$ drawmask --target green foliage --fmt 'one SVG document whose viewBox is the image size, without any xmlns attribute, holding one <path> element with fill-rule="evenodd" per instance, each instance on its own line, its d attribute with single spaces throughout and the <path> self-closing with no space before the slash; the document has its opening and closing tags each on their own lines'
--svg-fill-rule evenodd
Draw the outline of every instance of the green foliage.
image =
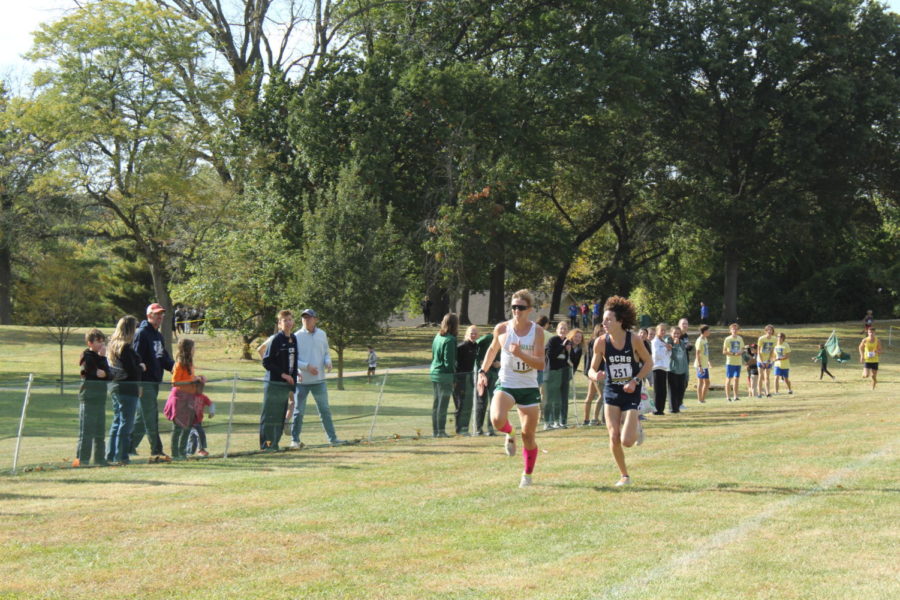
<svg viewBox="0 0 900 600">
<path fill-rule="evenodd" d="M 16 313 L 25 324 L 42 325 L 60 348 L 60 382 L 64 381 L 63 349 L 74 327 L 102 321 L 104 312 L 99 294 L 99 282 L 96 277 L 95 265 L 69 258 L 69 252 L 62 252 L 47 256 L 33 268 L 27 280 L 21 283 L 17 296 L 27 299 Z"/>
<path fill-rule="evenodd" d="M 392 208 L 384 211 L 362 179 L 355 164 L 342 169 L 338 184 L 332 195 L 322 198 L 316 210 L 308 212 L 305 218 L 305 250 L 297 272 L 298 306 L 314 308 L 338 353 L 339 377 L 343 372 L 342 359 L 344 349 L 354 344 L 365 344 L 382 331 L 386 322 L 401 300 L 405 289 L 405 273 L 408 267 L 404 246 L 392 220 Z"/>
<path fill-rule="evenodd" d="M 288 291 L 289 282 L 299 260 L 299 252 L 293 249 L 294 244 L 288 240 L 268 221 L 259 219 L 257 215 L 264 214 L 259 205 L 267 195 L 267 191 L 247 193 L 253 198 L 245 198 L 236 217 L 211 231 L 207 240 L 192 260 L 185 263 L 185 280 L 173 286 L 173 301 L 206 308 L 206 320 L 215 326 L 234 330 L 242 338 L 244 358 L 251 360 L 250 345 L 257 337 L 269 335 L 275 326 L 277 311 L 285 307 L 292 296 Z"/>
</svg>

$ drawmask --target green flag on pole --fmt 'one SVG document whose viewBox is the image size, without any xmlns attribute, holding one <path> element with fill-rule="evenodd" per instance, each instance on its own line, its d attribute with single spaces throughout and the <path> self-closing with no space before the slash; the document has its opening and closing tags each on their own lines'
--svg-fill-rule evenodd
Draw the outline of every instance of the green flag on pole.
<svg viewBox="0 0 900 600">
<path fill-rule="evenodd" d="M 842 351 L 836 332 L 833 330 L 829 338 L 825 343 L 825 348 L 828 355 L 836 360 L 840 363 L 848 362 L 851 356 L 847 353 Z"/>
</svg>

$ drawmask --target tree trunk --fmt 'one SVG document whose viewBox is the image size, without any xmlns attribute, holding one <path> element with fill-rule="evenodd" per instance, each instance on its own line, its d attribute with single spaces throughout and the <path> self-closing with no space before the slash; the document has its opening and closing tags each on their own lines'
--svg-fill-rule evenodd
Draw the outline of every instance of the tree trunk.
<svg viewBox="0 0 900 600">
<path fill-rule="evenodd" d="M 168 290 L 168 278 L 164 268 L 158 262 L 154 257 L 147 257 L 151 273 L 156 301 L 165 308 L 164 318 L 161 325 L 161 330 L 164 340 L 164 344 L 170 355 L 174 356 L 172 344 L 172 327 L 174 316 L 174 308 Z"/>
<path fill-rule="evenodd" d="M 490 326 L 506 320 L 505 280 L 505 265 L 502 263 L 495 264 L 490 273 L 490 287 L 489 302 L 488 319 Z"/>
<path fill-rule="evenodd" d="M 469 315 L 469 309 L 470 291 L 468 288 L 464 288 L 461 293 L 460 300 L 459 321 L 461 325 L 470 325 L 471 321 Z"/>
<path fill-rule="evenodd" d="M 0 325 L 8 325 L 12 324 L 11 302 L 12 290 L 12 279 L 11 252 L 9 248 L 5 246 L 0 246 Z"/>
<path fill-rule="evenodd" d="M 344 389 L 343 373 L 344 369 L 344 348 L 342 344 L 338 344 L 336 349 L 338 358 L 338 374 L 337 389 L 343 391 Z"/>
<path fill-rule="evenodd" d="M 730 250 L 726 249 L 725 254 L 725 268 L 724 291 L 722 317 L 722 324 L 729 324 L 737 321 L 738 317 L 737 310 L 737 280 L 740 261 L 738 253 Z"/>
<path fill-rule="evenodd" d="M 66 340 L 60 334 L 59 343 L 60 372 L 60 379 L 59 377 L 60 387 L 60 395 L 64 394 L 64 359 L 63 355 L 64 345 Z"/>
<path fill-rule="evenodd" d="M 561 299 L 567 276 L 571 266 L 571 261 L 566 261 L 562 266 L 556 277 L 553 290 L 549 317 L 552 321 L 555 315 L 560 312 Z"/>
<path fill-rule="evenodd" d="M 253 360 L 250 344 L 254 340 L 256 336 L 251 337 L 251 336 L 245 335 L 241 336 L 242 342 L 242 360 Z"/>
</svg>

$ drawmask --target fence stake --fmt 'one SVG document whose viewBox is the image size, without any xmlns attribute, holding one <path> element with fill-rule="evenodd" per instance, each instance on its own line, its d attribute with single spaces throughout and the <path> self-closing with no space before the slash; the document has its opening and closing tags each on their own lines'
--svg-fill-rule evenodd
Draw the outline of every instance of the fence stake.
<svg viewBox="0 0 900 600">
<path fill-rule="evenodd" d="M 236 384 L 238 376 L 237 373 L 234 373 L 231 399 L 229 411 L 228 425 L 227 430 L 226 441 L 223 458 L 227 458 L 228 456 L 232 431 L 233 416 L 236 397 Z"/>
<path fill-rule="evenodd" d="M 30 392 L 34 376 L 32 372 L 29 376 L 27 384 L 26 391 L 21 414 L 13 460 L 12 470 L 12 474 L 16 473 L 21 441 L 25 422 L 26 412 L 30 397 Z"/>
<path fill-rule="evenodd" d="M 380 388 L 379 394 L 374 413 L 373 418 L 372 424 L 370 429 L 369 440 L 370 443 L 373 439 L 374 430 L 376 423 L 377 417 L 380 406 L 382 400 L 384 387 L 385 385 L 389 370 L 386 370 Z"/>
</svg>

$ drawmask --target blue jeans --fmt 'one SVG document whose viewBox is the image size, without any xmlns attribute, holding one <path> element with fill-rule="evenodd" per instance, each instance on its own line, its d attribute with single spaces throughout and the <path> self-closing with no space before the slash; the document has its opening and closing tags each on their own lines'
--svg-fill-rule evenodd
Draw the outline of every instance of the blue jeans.
<svg viewBox="0 0 900 600">
<path fill-rule="evenodd" d="M 312 392 L 323 427 L 330 442 L 334 443 L 338 441 L 335 431 L 329 404 L 326 382 L 322 381 L 318 383 L 297 385 L 295 391 L 295 400 L 292 421 L 291 435 L 293 441 L 299 443 L 306 406 L 307 396 Z"/>
<path fill-rule="evenodd" d="M 129 462 L 129 452 L 131 444 L 136 411 L 139 400 L 137 396 L 122 395 L 113 391 L 112 395 L 114 415 L 109 437 L 106 456 L 107 461 L 113 461 L 125 463 Z"/>
</svg>

